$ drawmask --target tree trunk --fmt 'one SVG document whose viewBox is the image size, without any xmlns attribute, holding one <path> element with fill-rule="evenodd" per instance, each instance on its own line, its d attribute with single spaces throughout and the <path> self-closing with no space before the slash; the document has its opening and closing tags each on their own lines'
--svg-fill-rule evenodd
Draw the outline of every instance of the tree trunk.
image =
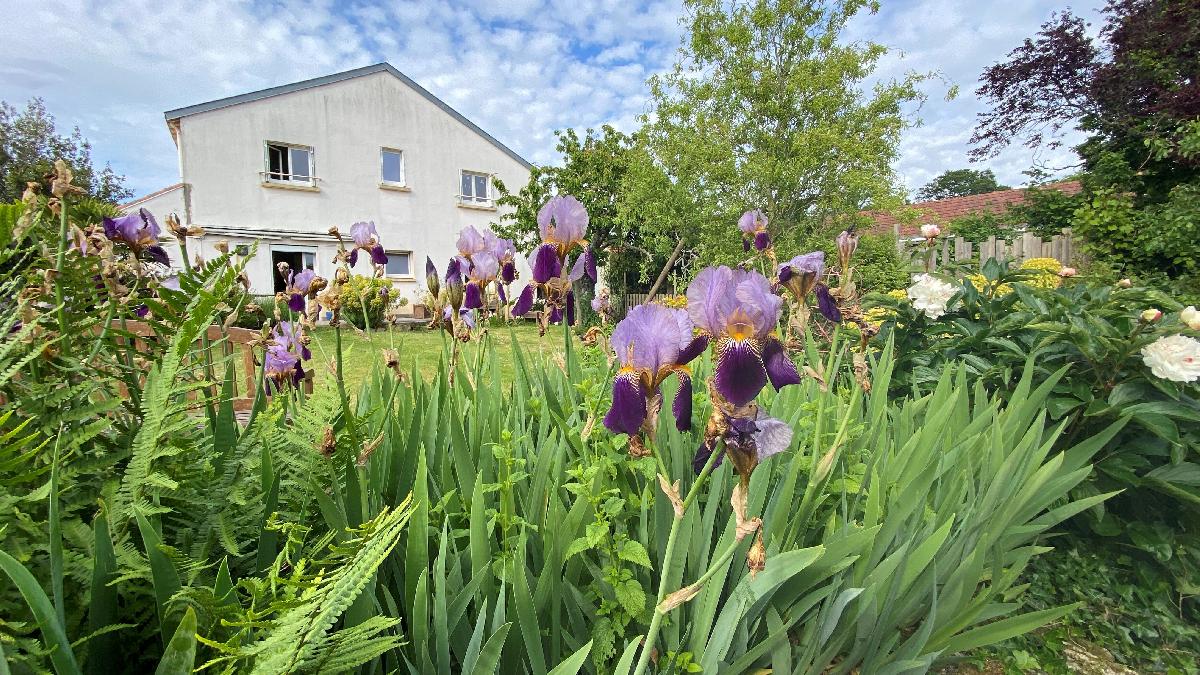
<svg viewBox="0 0 1200 675">
<path fill-rule="evenodd" d="M 680 239 L 672 253 L 649 291 L 645 304 L 652 302 L 659 288 L 684 247 L 684 240 Z"/>
</svg>

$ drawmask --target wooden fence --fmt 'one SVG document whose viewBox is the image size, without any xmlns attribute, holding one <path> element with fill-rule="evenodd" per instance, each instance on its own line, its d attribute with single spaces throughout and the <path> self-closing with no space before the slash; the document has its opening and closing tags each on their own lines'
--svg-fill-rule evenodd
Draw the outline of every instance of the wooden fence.
<svg viewBox="0 0 1200 675">
<path fill-rule="evenodd" d="M 935 265 L 942 266 L 955 262 L 964 263 L 976 259 L 980 265 L 992 258 L 1017 264 L 1029 258 L 1053 258 L 1065 265 L 1071 265 L 1076 255 L 1076 247 L 1070 227 L 1047 240 L 1030 233 L 1017 234 L 1011 242 L 993 236 L 982 242 L 972 242 L 960 237 L 941 237 L 936 248 Z M 925 240 L 920 238 L 901 238 L 897 224 L 893 229 L 897 236 L 897 246 L 902 258 L 923 260 L 926 253 Z"/>
</svg>

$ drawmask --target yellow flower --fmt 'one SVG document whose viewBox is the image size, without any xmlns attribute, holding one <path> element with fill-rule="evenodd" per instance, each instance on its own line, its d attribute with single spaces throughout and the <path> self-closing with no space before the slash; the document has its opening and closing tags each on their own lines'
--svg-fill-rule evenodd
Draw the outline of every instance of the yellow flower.
<svg viewBox="0 0 1200 675">
<path fill-rule="evenodd" d="M 972 284 L 979 293 L 987 295 L 990 292 L 993 297 L 1003 297 L 1012 292 L 1012 287 L 1008 284 L 1002 284 L 993 288 L 987 278 L 982 274 L 977 273 L 966 276 L 967 280 Z"/>
<path fill-rule="evenodd" d="M 876 328 L 880 327 L 883 323 L 894 316 L 894 313 L 889 307 L 877 306 L 866 310 L 863 315 L 864 321 Z M 885 295 L 896 300 L 907 301 L 908 299 L 907 291 L 904 289 L 896 289 L 887 292 Z"/>
<path fill-rule="evenodd" d="M 670 308 L 681 309 L 686 309 L 688 303 L 686 295 L 664 295 L 656 302 Z"/>
<path fill-rule="evenodd" d="M 1028 259 L 1021 264 L 1021 269 L 1036 272 L 1036 274 L 1025 281 L 1026 285 L 1037 288 L 1048 289 L 1058 288 L 1063 281 L 1059 274 L 1063 267 L 1057 259 L 1041 257 Z"/>
<path fill-rule="evenodd" d="M 1020 267 L 1027 270 L 1037 270 L 1057 275 L 1062 268 L 1062 264 L 1054 258 L 1040 257 L 1038 258 L 1031 258 L 1023 261 Z"/>
</svg>

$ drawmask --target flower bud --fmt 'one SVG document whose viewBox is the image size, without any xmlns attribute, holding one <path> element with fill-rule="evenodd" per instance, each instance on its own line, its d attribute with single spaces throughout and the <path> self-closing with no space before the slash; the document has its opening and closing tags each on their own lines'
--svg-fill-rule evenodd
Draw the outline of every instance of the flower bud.
<svg viewBox="0 0 1200 675">
<path fill-rule="evenodd" d="M 435 298 L 440 294 L 440 281 L 438 272 L 430 257 L 427 256 L 426 267 L 426 278 L 427 288 L 430 294 Z"/>
<path fill-rule="evenodd" d="M 1200 330 L 1200 313 L 1195 306 L 1188 306 L 1180 312 L 1180 320 L 1189 328 L 1193 330 Z"/>
<path fill-rule="evenodd" d="M 920 232 L 923 237 L 930 240 L 934 239 L 940 235 L 940 229 L 938 225 L 930 223 L 920 226 Z"/>
<path fill-rule="evenodd" d="M 848 268 L 852 257 L 859 243 L 859 235 L 855 233 L 850 229 L 841 232 L 836 238 L 840 263 L 843 270 Z"/>
<path fill-rule="evenodd" d="M 457 315 L 464 299 L 465 290 L 460 269 L 460 264 L 458 258 L 452 258 L 447 266 L 446 281 L 447 301 L 453 309 L 454 315 Z"/>
<path fill-rule="evenodd" d="M 1117 286 L 1121 288 L 1131 288 L 1133 284 L 1130 278 L 1123 278 L 1117 282 Z"/>
<path fill-rule="evenodd" d="M 1065 266 L 1060 269 L 1059 274 L 1060 277 L 1067 278 L 1076 276 L 1077 272 L 1074 267 Z"/>
<path fill-rule="evenodd" d="M 1159 321 L 1163 315 L 1161 311 L 1155 308 L 1148 308 L 1141 313 L 1140 318 L 1141 321 L 1148 324 Z"/>
</svg>

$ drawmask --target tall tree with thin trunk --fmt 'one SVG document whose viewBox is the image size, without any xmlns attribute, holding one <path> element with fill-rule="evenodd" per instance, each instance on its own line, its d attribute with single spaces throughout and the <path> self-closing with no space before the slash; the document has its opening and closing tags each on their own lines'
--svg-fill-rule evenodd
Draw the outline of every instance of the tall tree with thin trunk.
<svg viewBox="0 0 1200 675">
<path fill-rule="evenodd" d="M 867 86 L 885 49 L 882 45 L 845 39 L 846 24 L 861 10 L 875 11 L 878 3 L 859 0 L 824 2 L 793 0 L 758 0 L 750 3 L 719 0 L 689 0 L 684 4 L 690 27 L 673 70 L 650 80 L 653 110 L 644 120 L 645 171 L 631 171 L 631 177 L 646 180 L 629 188 L 630 212 L 661 210 L 656 201 L 677 198 L 671 218 L 647 221 L 646 226 L 663 228 L 664 251 L 671 250 L 680 237 L 686 237 L 701 261 L 732 261 L 741 254 L 736 217 L 747 208 L 764 208 L 776 241 L 796 241 L 817 228 L 897 194 L 892 168 L 901 133 L 914 123 L 909 106 L 925 98 L 918 87 L 927 76 L 913 73 Z"/>
</svg>

